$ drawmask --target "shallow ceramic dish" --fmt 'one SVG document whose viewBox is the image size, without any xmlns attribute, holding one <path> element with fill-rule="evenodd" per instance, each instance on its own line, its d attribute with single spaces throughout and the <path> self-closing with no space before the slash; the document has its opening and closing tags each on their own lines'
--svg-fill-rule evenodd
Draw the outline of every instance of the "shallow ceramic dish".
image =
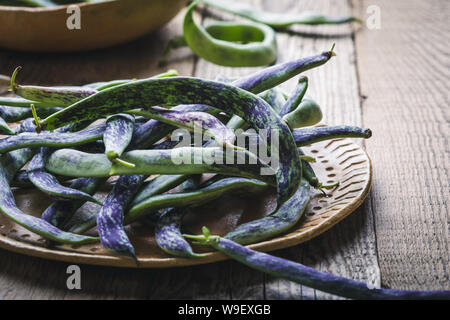
<svg viewBox="0 0 450 320">
<path fill-rule="evenodd" d="M 296 245 L 306 241 L 326 231 L 354 211 L 363 201 L 369 192 L 372 176 L 372 170 L 370 160 L 364 150 L 349 139 L 336 139 L 319 143 L 303 148 L 306 154 L 316 157 L 317 161 L 313 166 L 320 181 L 330 184 L 340 181 L 340 186 L 330 193 L 328 197 L 323 197 L 320 192 L 313 191 L 312 199 L 301 221 L 288 233 L 275 238 L 249 246 L 259 251 L 269 251 Z M 133 260 L 112 255 L 102 248 L 100 243 L 78 247 L 66 245 L 49 246 L 45 239 L 28 231 L 0 215 L 0 248 L 32 256 L 75 263 L 122 267 L 137 267 Z M 209 227 L 212 233 L 222 235 L 233 229 L 239 224 L 262 217 L 271 212 L 275 205 L 273 194 L 268 193 L 263 195 L 251 196 L 227 195 L 206 205 L 190 209 L 190 213 L 185 218 L 185 227 L 191 232 L 199 235 L 202 225 Z M 178 258 L 170 256 L 157 247 L 152 227 L 137 223 L 127 227 L 127 231 L 134 246 L 141 268 L 150 268 L 183 266 L 207 263 L 226 259 L 225 255 L 215 252 L 209 252 L 205 258 L 199 259 Z M 50 200 L 43 201 L 43 193 L 23 189 L 15 193 L 18 205 L 25 212 L 38 215 L 49 205 Z M 97 211 L 99 207 L 90 204 L 81 208 L 82 212 Z M 194 247 L 195 251 L 207 251 L 205 247 Z"/>
<path fill-rule="evenodd" d="M 24 51 L 41 52 L 58 52 L 81 51 L 103 48 L 123 43 L 140 37 L 156 29 L 171 20 L 186 4 L 187 0 L 112 0 L 98 3 L 81 3 L 76 5 L 80 8 L 80 15 L 81 29 L 70 30 L 67 26 L 67 21 L 73 12 L 68 13 L 67 6 L 61 6 L 50 8 L 36 8 L 5 6 L 0 6 L 0 47 Z"/>
</svg>

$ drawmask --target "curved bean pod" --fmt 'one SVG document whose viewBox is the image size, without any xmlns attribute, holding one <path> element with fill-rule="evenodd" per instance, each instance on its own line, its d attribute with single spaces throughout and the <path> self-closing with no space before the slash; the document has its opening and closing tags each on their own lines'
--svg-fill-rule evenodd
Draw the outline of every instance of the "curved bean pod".
<svg viewBox="0 0 450 320">
<path fill-rule="evenodd" d="M 295 24 L 317 25 L 322 24 L 342 24 L 352 22 L 357 22 L 361 23 L 360 19 L 351 16 L 337 17 L 331 17 L 316 13 L 311 12 L 295 13 L 279 13 L 267 12 L 255 9 L 254 7 L 244 3 L 225 0 L 202 0 L 200 1 L 223 11 L 231 13 L 257 22 L 262 23 L 277 29 L 283 29 Z"/>
<path fill-rule="evenodd" d="M 308 78 L 302 75 L 299 79 L 295 89 L 288 99 L 282 107 L 279 113 L 282 117 L 289 113 L 295 110 L 301 102 L 308 88 Z"/>
<path fill-rule="evenodd" d="M 240 225 L 223 237 L 244 245 L 255 243 L 262 241 L 280 234 L 289 230 L 296 225 L 302 216 L 310 200 L 310 184 L 303 178 L 300 185 L 296 193 L 275 212 L 268 216 Z"/>
<path fill-rule="evenodd" d="M 305 146 L 322 141 L 327 140 L 338 138 L 362 138 L 367 139 L 372 136 L 372 131 L 367 128 L 362 128 L 355 126 L 327 126 L 323 127 L 319 127 L 307 128 L 296 129 L 292 131 L 296 143 L 298 147 Z"/>
<path fill-rule="evenodd" d="M 21 67 L 17 67 L 14 71 L 13 75 L 11 77 L 11 88 L 14 93 L 22 98 L 43 103 L 44 104 L 52 104 L 58 106 L 68 106 L 80 100 L 96 93 L 97 90 L 85 87 L 53 87 L 31 86 L 23 86 L 15 84 L 15 79 Z"/>
<path fill-rule="evenodd" d="M 3 153 L 23 148 L 34 147 L 70 147 L 84 144 L 102 139 L 105 128 L 105 124 L 101 124 L 78 132 L 66 132 L 62 133 L 44 132 L 40 133 L 26 132 L 0 140 L 0 153 Z M 31 120 L 31 124 L 35 127 Z"/>
<path fill-rule="evenodd" d="M 296 109 L 284 115 L 282 119 L 286 122 L 291 129 L 315 125 L 321 121 L 323 116 L 320 106 L 313 100 L 309 98 L 304 98 L 300 103 Z"/>
<path fill-rule="evenodd" d="M 81 191 L 67 187 L 61 185 L 57 179 L 52 175 L 45 171 L 44 159 L 52 152 L 47 148 L 42 148 L 41 152 L 34 156 L 28 165 L 27 172 L 29 178 L 33 185 L 43 192 L 54 198 L 62 200 L 72 200 L 70 199 L 89 201 L 101 205 L 99 201 L 90 195 Z"/>
<path fill-rule="evenodd" d="M 195 132 L 200 132 L 204 135 L 212 138 L 222 145 L 232 145 L 235 139 L 234 133 L 229 129 L 219 120 L 214 116 L 204 112 L 181 112 L 169 110 L 161 111 L 160 113 L 151 111 L 134 111 L 129 113 L 150 117 L 174 126 L 186 129 Z"/>
<path fill-rule="evenodd" d="M 185 40 L 193 52 L 204 59 L 219 65 L 236 67 L 249 66 L 258 66 L 271 64 L 276 60 L 277 52 L 276 36 L 274 30 L 265 25 L 255 23 L 233 22 L 222 22 L 211 25 L 206 29 L 196 24 L 192 16 L 193 8 L 199 3 L 194 1 L 188 8 L 184 18 L 183 27 L 183 32 Z"/>
<path fill-rule="evenodd" d="M 113 162 L 121 156 L 130 143 L 132 138 L 135 125 L 135 121 L 134 116 L 129 115 L 125 114 L 118 114 L 107 118 L 105 130 L 103 135 L 103 139 L 105 146 L 105 154 L 110 161 Z"/>
<path fill-rule="evenodd" d="M 17 122 L 24 119 L 32 117 L 32 112 L 29 106 L 27 107 L 0 106 L 0 117 L 4 119 L 7 122 Z M 61 110 L 61 108 L 37 108 L 37 112 L 41 117 L 48 116 L 53 113 Z"/>
<path fill-rule="evenodd" d="M 106 248 L 118 254 L 129 256 L 137 261 L 134 249 L 123 227 L 123 223 L 124 209 L 130 201 L 142 183 L 145 178 L 144 176 L 134 175 L 124 175 L 126 176 L 121 176 L 114 186 L 113 190 L 108 195 L 104 202 L 104 203 L 97 216 L 97 227 L 101 243 Z"/>
<path fill-rule="evenodd" d="M 41 218 L 46 221 L 59 228 L 64 226 L 71 218 L 75 213 L 86 201 L 84 200 L 80 200 L 64 201 L 60 200 L 55 202 L 54 202 L 42 213 Z M 71 189 L 75 189 L 87 194 L 92 195 L 103 185 L 106 179 L 92 178 L 77 178 L 70 186 Z"/>
<path fill-rule="evenodd" d="M 139 203 L 152 196 L 163 193 L 177 186 L 184 181 L 190 177 L 187 175 L 159 175 L 152 180 L 141 188 L 133 200 L 131 206 L 135 205 Z"/>
<path fill-rule="evenodd" d="M 115 80 L 106 82 L 92 83 L 86 86 L 96 89 L 97 91 L 101 91 L 115 86 L 127 83 L 134 81 L 136 81 L 136 79 L 130 79 L 126 80 Z M 177 71 L 173 69 L 171 69 L 164 73 L 158 74 L 150 78 L 163 78 L 167 77 L 178 76 L 179 75 Z"/>
<path fill-rule="evenodd" d="M 196 240 L 196 243 L 210 246 L 228 256 L 250 267 L 277 277 L 279 277 L 325 292 L 348 298 L 357 299 L 450 299 L 450 291 L 414 291 L 378 288 L 371 288 L 365 283 L 319 271 L 296 262 L 291 261 L 247 248 L 228 239 L 217 236 L 212 236 L 207 228 L 203 226 L 203 235 L 195 236 L 185 235 L 185 237 Z"/>
<path fill-rule="evenodd" d="M 235 80 L 232 84 L 237 87 L 250 91 L 253 93 L 259 93 L 274 87 L 303 72 L 322 65 L 329 61 L 332 57 L 336 55 L 333 50 L 335 46 L 334 43 L 331 49 L 332 50 L 323 52 L 320 54 L 279 64 L 263 69 L 245 77 Z"/>
<path fill-rule="evenodd" d="M 115 87 L 102 91 L 58 112 L 43 120 L 41 125 L 47 125 L 48 130 L 68 123 L 96 118 L 100 115 L 115 113 L 136 107 L 141 107 L 159 105 L 166 103 L 173 104 L 183 104 L 194 103 L 210 105 L 233 115 L 235 113 L 255 128 L 268 130 L 269 141 L 273 132 L 277 132 L 279 137 L 279 146 L 271 146 L 270 151 L 273 156 L 281 155 L 276 173 L 278 183 L 277 192 L 279 206 L 288 199 L 297 189 L 301 176 L 301 164 L 290 129 L 264 100 L 246 91 L 230 85 L 218 82 L 186 77 L 170 77 L 172 78 L 143 80 Z"/>
<path fill-rule="evenodd" d="M 157 120 L 152 119 L 137 127 L 134 132 L 132 141 L 129 148 L 132 149 L 146 149 L 151 147 L 155 143 L 166 136 L 175 128 L 167 123 L 161 122 Z M 220 110 L 204 105 L 195 104 L 193 105 L 179 105 L 175 107 L 171 108 L 171 110 L 182 112 L 207 112 L 211 114 L 215 114 L 220 111 Z"/>
<path fill-rule="evenodd" d="M 189 243 L 185 240 L 180 231 L 181 224 L 185 211 L 171 208 L 169 209 L 163 210 L 162 214 L 159 216 L 155 225 L 155 238 L 158 246 L 164 251 L 172 255 L 177 256 L 191 258 L 199 258 L 204 257 L 204 254 L 198 254 L 193 251 Z"/>
</svg>

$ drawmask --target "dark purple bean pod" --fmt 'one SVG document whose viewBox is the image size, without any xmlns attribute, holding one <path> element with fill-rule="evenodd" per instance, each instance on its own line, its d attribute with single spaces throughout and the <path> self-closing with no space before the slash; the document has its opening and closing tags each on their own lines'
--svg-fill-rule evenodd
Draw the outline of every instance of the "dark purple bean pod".
<svg viewBox="0 0 450 320">
<path fill-rule="evenodd" d="M 84 87 L 54 87 L 32 86 L 24 86 L 15 84 L 15 79 L 20 68 L 18 66 L 11 77 L 11 88 L 14 93 L 22 98 L 47 104 L 51 104 L 55 106 L 60 106 L 65 107 L 85 98 L 98 92 L 98 91 L 92 88 Z"/>
<path fill-rule="evenodd" d="M 316 127 L 296 129 L 292 131 L 296 143 L 298 147 L 305 146 L 322 141 L 334 139 L 339 138 L 362 138 L 367 139 L 371 137 L 372 133 L 370 129 L 366 128 L 362 128 L 355 126 L 328 126 L 324 127 Z"/>
<path fill-rule="evenodd" d="M 0 140 L 0 153 L 5 153 L 14 150 L 31 147 L 67 147 L 76 146 L 102 139 L 105 128 L 105 124 L 99 124 L 101 125 L 94 126 L 78 132 L 43 132 L 39 133 L 31 132 L 25 132 L 12 136 Z M 30 121 L 26 120 L 21 125 L 23 131 L 23 126 L 36 128 L 30 119 Z"/>
<path fill-rule="evenodd" d="M 155 143 L 169 134 L 174 130 L 173 126 L 169 124 L 158 121 L 158 120 L 151 119 L 146 122 L 135 129 L 132 140 L 129 147 L 130 150 L 137 149 L 146 149 L 151 147 Z M 207 112 L 211 114 L 217 114 L 220 110 L 204 105 L 179 105 L 174 107 L 170 109 L 181 112 Z"/>
<path fill-rule="evenodd" d="M 27 170 L 19 170 L 14 177 L 14 178 L 10 183 L 11 187 L 16 187 L 25 188 L 34 187 L 34 185 L 30 180 L 28 175 Z M 74 179 L 71 177 L 67 177 L 61 176 L 63 177 L 57 177 L 58 181 L 66 182 L 66 181 Z"/>
<path fill-rule="evenodd" d="M 159 216 L 155 225 L 155 238 L 158 246 L 164 251 L 172 255 L 181 257 L 192 258 L 199 258 L 204 257 L 204 254 L 200 254 L 193 252 L 192 248 L 188 242 L 184 238 L 180 230 L 182 221 L 185 211 L 180 209 L 169 208 L 161 211 L 163 212 Z"/>
<path fill-rule="evenodd" d="M 42 148 L 40 152 L 33 157 L 28 166 L 27 171 L 28 177 L 35 187 L 36 187 L 43 192 L 56 199 L 63 200 L 82 200 L 92 202 L 101 205 L 99 201 L 89 194 L 82 191 L 61 185 L 57 179 L 51 174 L 45 171 L 45 158 L 48 157 L 52 150 L 48 148 Z"/>
<path fill-rule="evenodd" d="M 60 200 L 55 202 L 54 202 L 42 213 L 41 218 L 46 221 L 59 228 L 61 228 L 65 226 L 75 213 L 86 201 L 84 200 L 74 200 L 66 201 Z M 77 178 L 70 186 L 71 189 L 75 189 L 85 193 L 91 195 L 95 194 L 98 190 L 104 183 L 107 179 L 93 178 Z"/>
<path fill-rule="evenodd" d="M 134 249 L 127 235 L 123 226 L 124 210 L 140 187 L 146 176 L 134 175 L 124 175 L 119 178 L 114 187 L 105 200 L 103 206 L 100 210 L 97 216 L 97 227 L 101 243 L 106 248 L 115 253 L 132 257 L 137 263 L 137 260 Z"/>
<path fill-rule="evenodd" d="M 135 121 L 134 116 L 126 114 L 119 114 L 108 117 L 106 121 L 106 127 L 103 135 L 103 139 L 105 146 L 105 153 L 108 158 L 112 162 L 121 156 L 130 143 L 132 138 L 135 125 Z"/>
<path fill-rule="evenodd" d="M 250 249 L 235 242 L 228 239 L 217 236 L 212 236 L 207 228 L 203 226 L 203 235 L 199 236 L 184 235 L 188 238 L 194 239 L 196 243 L 210 246 L 224 254 L 252 268 L 269 274 L 276 277 L 280 277 L 321 291 L 352 299 L 443 299 L 447 300 L 450 299 L 450 291 L 414 291 L 377 288 L 371 288 L 368 284 L 350 279 L 322 272 L 295 262 Z"/>
<path fill-rule="evenodd" d="M 298 82 L 294 91 L 290 96 L 289 98 L 282 107 L 280 111 L 280 116 L 283 116 L 291 112 L 296 109 L 301 102 L 308 88 L 308 78 L 304 76 L 301 76 L 298 81 Z"/>
<path fill-rule="evenodd" d="M 147 116 L 172 125 L 172 126 L 186 129 L 190 131 L 199 131 L 204 135 L 214 139 L 219 145 L 232 145 L 235 139 L 235 134 L 219 120 L 216 117 L 205 112 L 182 112 L 169 110 L 165 109 L 161 110 L 158 107 L 159 112 L 139 111 L 133 112 L 133 114 L 137 114 Z"/>
<path fill-rule="evenodd" d="M 333 52 L 334 46 L 333 44 L 333 48 L 329 51 L 324 52 L 320 54 L 295 60 L 265 68 L 250 75 L 236 80 L 231 83 L 235 86 L 254 93 L 259 93 L 274 87 L 290 79 L 303 72 L 322 65 L 329 61 L 336 54 Z"/>
<path fill-rule="evenodd" d="M 240 225 L 225 235 L 224 238 L 231 240 L 244 245 L 255 243 L 271 238 L 289 230 L 295 226 L 302 216 L 310 200 L 310 184 L 303 178 L 300 185 L 296 193 L 275 212 L 268 216 Z"/>
</svg>

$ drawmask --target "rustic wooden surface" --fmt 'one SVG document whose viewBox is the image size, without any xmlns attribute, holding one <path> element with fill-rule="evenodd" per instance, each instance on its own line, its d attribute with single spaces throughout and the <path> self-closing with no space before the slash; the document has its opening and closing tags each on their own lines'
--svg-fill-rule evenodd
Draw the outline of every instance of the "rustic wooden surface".
<svg viewBox="0 0 450 320">
<path fill-rule="evenodd" d="M 372 193 L 361 207 L 333 229 L 307 243 L 273 253 L 319 269 L 374 284 L 405 289 L 450 289 L 449 281 L 448 146 L 448 84 L 447 23 L 448 1 L 435 1 L 432 5 L 419 0 L 331 1 L 297 0 L 248 0 L 258 6 L 272 11 L 315 10 L 335 15 L 352 13 L 367 19 L 366 9 L 371 4 L 381 8 L 381 30 L 370 30 L 348 25 L 311 27 L 295 26 L 285 33 L 278 33 L 280 62 L 326 50 L 335 42 L 338 56 L 321 68 L 306 73 L 310 79 L 310 92 L 324 107 L 325 122 L 332 124 L 354 124 L 372 128 L 374 136 L 365 143 L 374 165 L 374 179 Z M 82 266 L 82 289 L 69 291 L 66 287 L 66 263 L 53 262 L 0 251 L 0 299 L 327 299 L 336 297 L 260 273 L 232 261 L 192 267 L 154 270 L 135 270 Z M 181 31 L 180 16 L 160 31 L 132 43 L 96 52 L 59 55 L 36 55 L 0 50 L 0 73 L 8 74 L 18 65 L 24 66 L 20 77 L 29 83 L 52 84 L 77 84 L 118 78 L 143 77 L 162 71 L 156 64 L 167 39 Z M 254 69 L 223 68 L 193 57 L 188 49 L 180 49 L 167 67 L 176 69 L 182 74 L 213 78 L 217 75 L 234 76 L 246 74 Z M 283 86 L 289 91 L 296 85 L 294 79 Z M 217 11 L 202 12 L 204 22 L 208 21 L 209 14 Z"/>
</svg>

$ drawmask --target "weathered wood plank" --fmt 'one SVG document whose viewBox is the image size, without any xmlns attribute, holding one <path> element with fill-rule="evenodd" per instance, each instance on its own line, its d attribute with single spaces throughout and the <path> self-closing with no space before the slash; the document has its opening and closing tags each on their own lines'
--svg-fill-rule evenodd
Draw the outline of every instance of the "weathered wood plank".
<svg viewBox="0 0 450 320">
<path fill-rule="evenodd" d="M 448 32 L 448 13 L 450 8 L 448 1 L 435 1 L 431 3 L 420 1 L 395 1 L 379 0 L 374 3 L 370 1 L 353 1 L 357 15 L 364 15 L 368 5 L 376 4 L 381 10 L 381 30 L 364 30 L 356 34 L 356 47 L 358 54 L 358 66 L 362 93 L 367 97 L 363 105 L 363 123 L 373 129 L 374 137 L 367 142 L 367 149 L 374 163 L 374 182 L 371 196 L 377 233 L 377 242 L 383 285 L 405 289 L 450 289 L 449 255 L 448 162 L 449 111 L 448 81 L 449 77 Z"/>
</svg>

